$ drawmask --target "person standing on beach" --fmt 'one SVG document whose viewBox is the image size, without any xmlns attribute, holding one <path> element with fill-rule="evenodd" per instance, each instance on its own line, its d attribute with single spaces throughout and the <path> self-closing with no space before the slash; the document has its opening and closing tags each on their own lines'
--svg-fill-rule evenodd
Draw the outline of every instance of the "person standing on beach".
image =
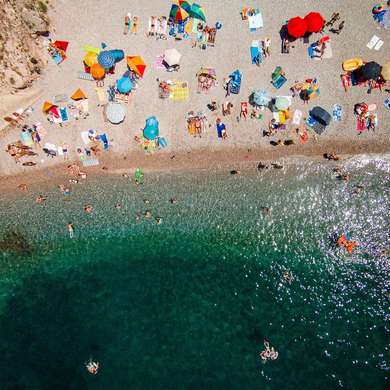
<svg viewBox="0 0 390 390">
<path fill-rule="evenodd" d="M 131 27 L 131 15 L 129 12 L 125 17 L 125 24 L 124 31 L 124 35 L 127 35 Z"/>
<path fill-rule="evenodd" d="M 70 221 L 67 225 L 67 229 L 69 233 L 69 237 L 72 238 L 74 237 L 74 230 L 73 225 Z"/>
</svg>

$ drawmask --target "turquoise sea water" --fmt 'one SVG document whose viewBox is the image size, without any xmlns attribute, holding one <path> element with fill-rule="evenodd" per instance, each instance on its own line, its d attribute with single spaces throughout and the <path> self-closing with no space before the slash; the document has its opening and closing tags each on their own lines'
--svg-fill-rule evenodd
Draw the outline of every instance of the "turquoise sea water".
<svg viewBox="0 0 390 390">
<path fill-rule="evenodd" d="M 336 180 L 329 164 L 296 161 L 282 170 L 257 172 L 253 169 L 236 176 L 221 172 L 148 174 L 140 190 L 121 176 L 89 181 L 72 187 L 72 196 L 65 198 L 55 189 L 49 191 L 46 205 L 35 205 L 34 200 L 40 189 L 34 187 L 31 193 L 0 197 L 1 236 L 17 231 L 26 241 L 12 249 L 0 242 L 3 252 L 0 265 L 0 389 L 332 389 L 385 389 L 389 381 L 389 256 L 383 251 L 390 246 L 390 205 L 389 164 L 380 158 L 370 161 L 361 157 L 344 163 L 351 177 L 348 183 Z M 332 233 L 348 231 L 361 246 L 351 255 L 334 246 L 330 238 Z M 278 359 L 264 364 L 259 357 L 265 338 L 279 353 Z M 91 357 L 100 362 L 101 368 L 97 376 L 88 375 L 84 364 Z M 75 225 L 75 237 L 70 240 L 65 227 L 70 220 Z M 94 205 L 93 213 L 86 216 L 82 207 L 89 202 Z M 290 284 L 282 278 L 287 269 L 295 277 Z M 359 194 L 354 194 L 354 185 L 365 186 Z M 142 216 L 150 208 L 153 218 L 148 220 Z M 164 218 L 161 226 L 154 223 L 157 216 Z M 174 195 L 178 204 L 168 202 Z M 112 206 L 122 202 L 121 210 Z"/>
</svg>

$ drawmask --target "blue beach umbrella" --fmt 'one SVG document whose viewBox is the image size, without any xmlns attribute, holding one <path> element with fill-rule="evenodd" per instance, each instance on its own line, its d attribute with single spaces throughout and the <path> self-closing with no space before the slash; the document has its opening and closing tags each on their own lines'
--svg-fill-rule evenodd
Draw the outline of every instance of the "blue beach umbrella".
<svg viewBox="0 0 390 390">
<path fill-rule="evenodd" d="M 98 58 L 97 56 L 98 62 L 103 68 L 108 69 L 112 68 L 113 67 L 115 63 L 115 59 L 109 51 L 101 51 L 98 56 Z"/>
<path fill-rule="evenodd" d="M 125 94 L 129 93 L 132 89 L 133 88 L 133 84 L 129 77 L 123 77 L 116 81 L 116 85 L 119 92 Z"/>
<path fill-rule="evenodd" d="M 150 116 L 152 117 L 147 118 L 144 130 L 143 129 L 143 134 L 145 138 L 149 140 L 153 140 L 157 138 L 159 134 L 159 129 L 158 125 L 159 125 L 157 118 L 154 116 Z"/>
<path fill-rule="evenodd" d="M 124 59 L 124 51 L 120 49 L 113 49 L 115 50 L 110 50 L 106 52 L 109 53 L 114 59 L 116 64 Z"/>
</svg>

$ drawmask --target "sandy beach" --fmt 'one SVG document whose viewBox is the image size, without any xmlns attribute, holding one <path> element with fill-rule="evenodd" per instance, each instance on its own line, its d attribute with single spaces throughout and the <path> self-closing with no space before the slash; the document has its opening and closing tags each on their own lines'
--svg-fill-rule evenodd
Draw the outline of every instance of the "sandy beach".
<svg viewBox="0 0 390 390">
<path fill-rule="evenodd" d="M 250 0 L 245 6 L 260 7 L 264 21 L 264 27 L 250 33 L 247 21 L 242 21 L 240 14 L 243 5 L 241 1 L 203 1 L 208 24 L 222 23 L 222 29 L 218 31 L 215 46 L 203 50 L 191 47 L 191 40 L 176 41 L 172 38 L 161 40 L 146 36 L 149 16 L 169 15 L 170 2 L 155 0 L 150 2 L 134 1 L 130 4 L 124 1 L 85 0 L 81 8 L 80 3 L 57 0 L 49 13 L 54 30 L 52 35 L 54 39 L 69 41 L 68 58 L 57 67 L 47 55 L 48 62 L 46 70 L 33 87 L 44 91 L 34 106 L 34 111 L 28 119 L 29 124 L 41 122 L 48 135 L 42 140 L 59 146 L 68 144 L 70 160 L 79 162 L 75 148 L 84 146 L 80 133 L 93 128 L 99 133 L 105 132 L 110 140 L 110 150 L 100 158 L 100 165 L 92 171 L 105 167 L 109 170 L 132 168 L 139 166 L 149 169 L 207 168 L 222 165 L 231 166 L 245 160 L 275 159 L 290 155 L 319 155 L 330 150 L 340 154 L 383 153 L 390 151 L 390 111 L 384 108 L 383 103 L 388 94 L 376 89 L 368 95 L 365 87 L 352 87 L 346 94 L 340 82 L 341 66 L 345 59 L 357 57 L 382 63 L 388 61 L 389 30 L 379 30 L 371 15 L 373 3 L 369 1 L 329 1 L 321 3 L 314 1 L 277 1 L 260 4 Z M 272 112 L 264 111 L 264 119 L 236 120 L 241 101 L 247 101 L 253 90 L 266 89 L 273 96 L 290 94 L 289 88 L 297 80 L 301 81 L 310 78 L 317 78 L 321 94 L 306 106 L 298 97 L 294 98 L 291 109 L 301 109 L 305 118 L 313 106 L 319 105 L 332 113 L 332 104 L 339 103 L 343 109 L 342 122 L 332 122 L 323 134 L 315 137 L 310 132 L 308 144 L 279 147 L 270 146 L 270 140 L 293 138 L 295 126 L 289 125 L 274 138 L 262 137 L 262 131 L 268 127 Z M 106 43 L 109 49 L 123 49 L 126 55 L 141 55 L 148 67 L 131 102 L 128 106 L 126 120 L 120 125 L 105 123 L 95 90 L 95 82 L 79 80 L 76 73 L 83 69 L 84 45 L 100 46 L 101 42 Z M 328 19 L 333 12 L 339 12 L 346 26 L 340 35 L 332 35 L 333 58 L 315 61 L 307 56 L 307 45 L 298 39 L 288 54 L 281 54 L 280 28 L 290 18 L 296 15 L 304 15 L 312 10 L 320 12 Z M 55 95 L 64 94 L 70 95 L 80 87 L 89 99 L 89 117 L 68 123 L 62 127 L 48 123 L 41 109 L 44 100 L 52 101 Z M 38 177 L 37 172 L 64 163 L 62 157 L 47 158 L 40 150 L 34 167 L 25 167 L 18 164 L 4 151 L 6 145 L 19 139 L 20 128 L 2 132 L 0 139 L 0 176 L 31 174 Z M 154 114 L 160 122 L 160 134 L 166 138 L 168 147 L 147 156 L 133 140 L 135 135 L 140 135 L 146 118 Z M 353 106 L 361 102 L 378 105 L 378 126 L 374 132 L 357 133 Z M 185 81 L 189 83 L 189 98 L 185 103 L 158 98 L 157 78 Z M 213 99 L 221 105 L 226 99 L 233 103 L 232 115 L 223 118 L 229 137 L 224 142 L 217 138 L 214 119 L 222 113 L 211 113 L 206 107 Z M 188 134 L 185 117 L 189 111 L 204 111 L 212 125 L 201 138 L 194 138 Z M 174 46 L 182 55 L 180 71 L 173 74 L 154 67 L 156 56 Z M 201 66 L 215 67 L 219 84 L 208 95 L 198 94 L 196 74 Z M 249 49 L 252 39 L 262 40 L 267 37 L 271 38 L 271 56 L 259 67 L 251 64 Z M 236 68 L 244 75 L 240 94 L 226 97 L 221 82 Z M 140 17 L 137 35 L 123 35 L 124 17 L 129 12 Z M 282 66 L 288 81 L 279 91 L 270 84 L 272 73 L 276 66 Z M 117 65 L 115 74 L 106 77 L 105 86 L 112 84 L 127 70 L 123 60 Z M 380 51 L 370 50 L 365 45 L 375 33 L 385 42 Z M 311 43 L 319 38 L 320 34 L 312 34 Z"/>
</svg>

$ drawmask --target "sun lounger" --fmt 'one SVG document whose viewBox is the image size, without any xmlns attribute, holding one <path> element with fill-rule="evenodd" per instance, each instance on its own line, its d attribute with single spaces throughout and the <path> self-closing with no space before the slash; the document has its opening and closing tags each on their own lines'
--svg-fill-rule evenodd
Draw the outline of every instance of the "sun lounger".
<svg viewBox="0 0 390 390">
<path fill-rule="evenodd" d="M 88 167 L 95 166 L 99 165 L 99 160 L 95 159 L 89 159 L 87 160 L 83 160 L 82 162 L 84 167 Z"/>
<path fill-rule="evenodd" d="M 379 40 L 375 46 L 374 49 L 377 51 L 379 51 L 382 46 L 383 46 L 384 42 L 385 41 Z"/>
<path fill-rule="evenodd" d="M 167 18 L 164 16 L 163 16 L 158 19 L 157 34 L 159 39 L 167 39 L 167 26 L 168 28 Z"/>
<path fill-rule="evenodd" d="M 77 78 L 84 80 L 93 81 L 94 81 L 94 79 L 91 74 L 81 71 L 77 72 Z"/>
<path fill-rule="evenodd" d="M 97 94 L 99 102 L 99 105 L 104 105 L 108 103 L 108 98 L 107 93 L 104 87 L 96 87 L 95 90 Z"/>
<path fill-rule="evenodd" d="M 58 94 L 60 95 L 55 95 L 54 98 L 54 103 L 59 103 L 63 102 L 65 103 L 69 101 L 69 99 L 68 95 L 64 94 Z"/>
<path fill-rule="evenodd" d="M 377 36 L 375 35 L 374 34 L 366 46 L 371 50 L 375 47 L 380 40 L 381 39 Z"/>
<path fill-rule="evenodd" d="M 152 16 L 149 18 L 148 27 L 148 31 L 147 35 L 150 36 L 155 36 L 157 32 L 158 23 L 158 19 L 156 16 Z"/>
</svg>

